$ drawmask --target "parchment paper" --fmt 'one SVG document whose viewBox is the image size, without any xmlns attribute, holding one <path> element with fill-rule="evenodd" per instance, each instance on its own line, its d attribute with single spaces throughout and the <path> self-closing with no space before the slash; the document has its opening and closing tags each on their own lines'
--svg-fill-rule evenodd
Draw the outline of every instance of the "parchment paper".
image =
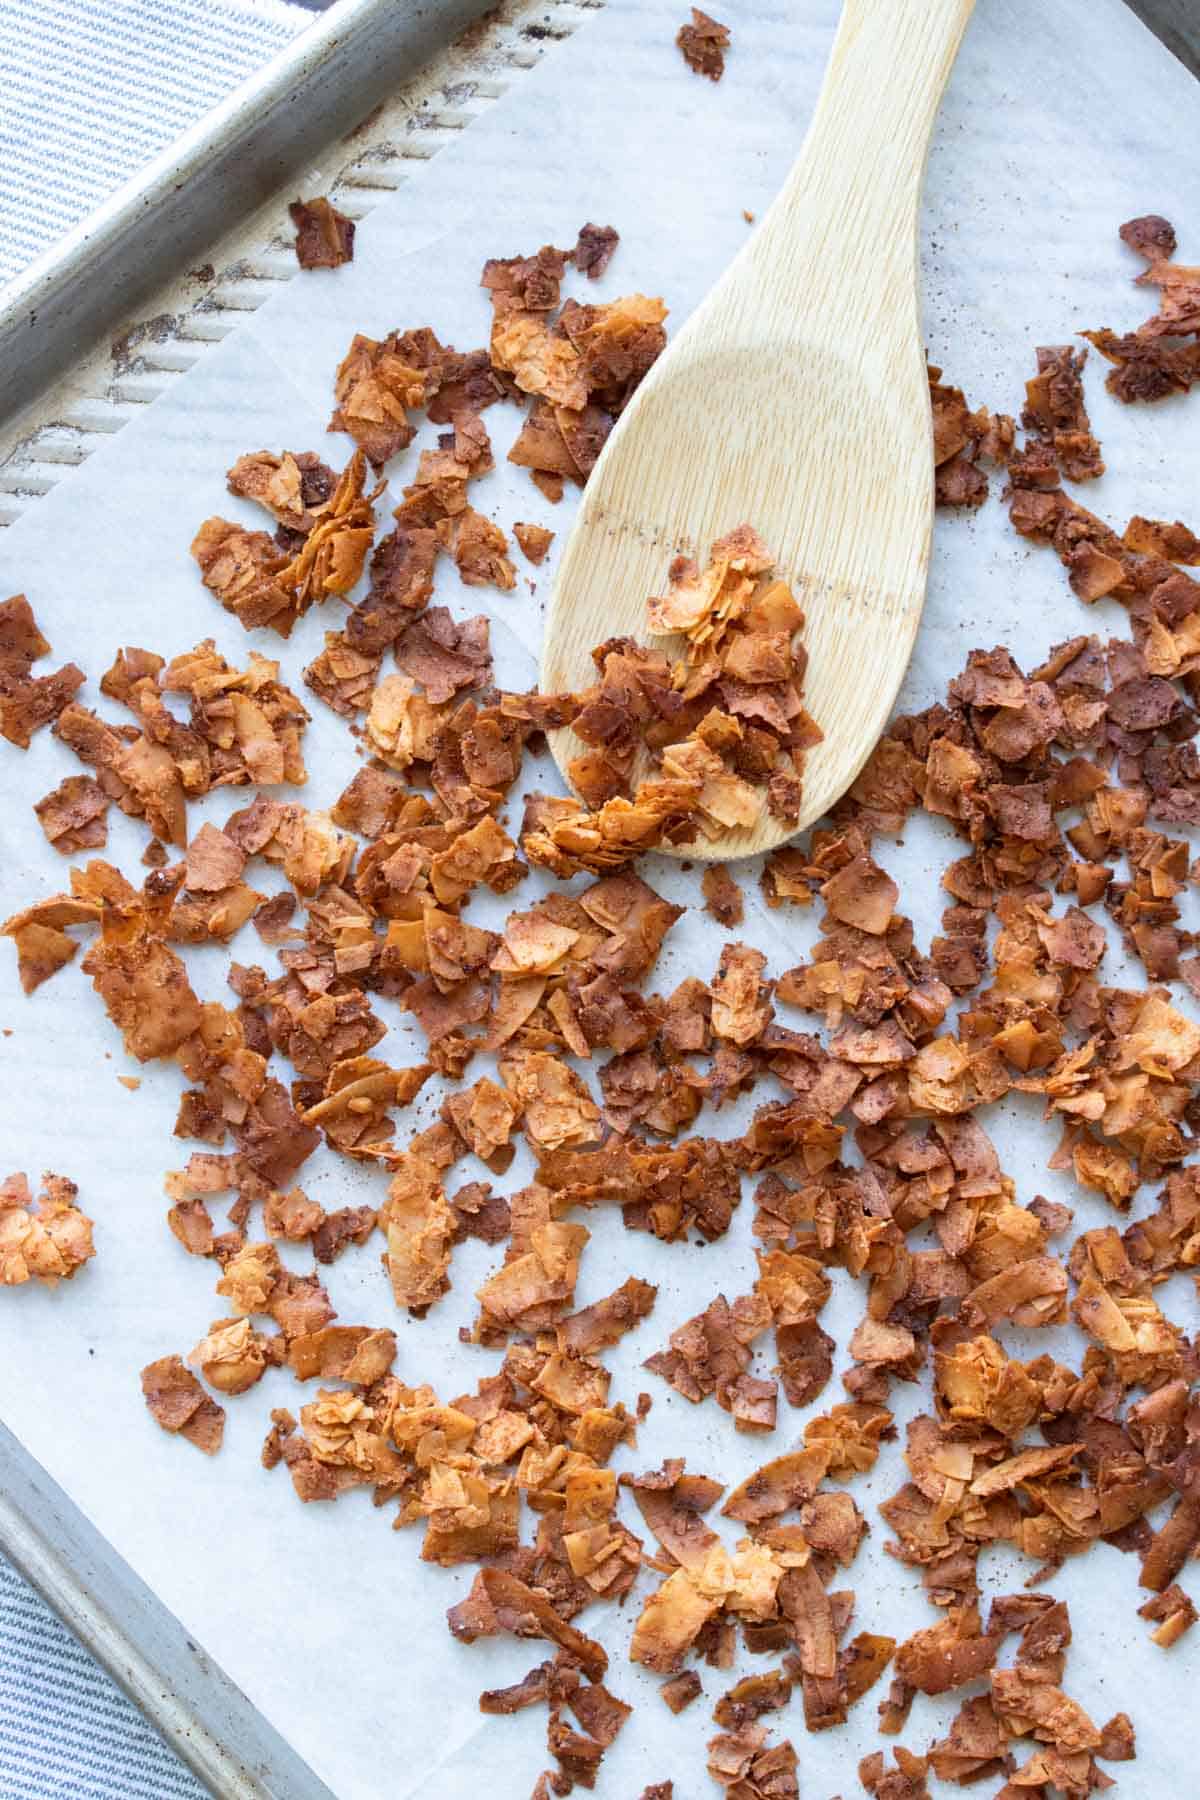
<svg viewBox="0 0 1200 1800">
<path fill-rule="evenodd" d="M 156 1429 L 142 1406 L 137 1370 L 153 1357 L 190 1348 L 219 1313 L 210 1266 L 188 1258 L 164 1226 L 163 1174 L 192 1148 L 171 1138 L 180 1080 L 172 1068 L 130 1066 L 85 977 L 68 968 L 28 1001 L 18 992 L 12 954 L 1 945 L 3 1113 L 1 1167 L 71 1174 L 97 1224 L 98 1257 L 71 1286 L 0 1294 L 0 1407 L 28 1448 L 343 1800 L 527 1795 L 546 1761 L 543 1712 L 485 1721 L 475 1697 L 539 1660 L 538 1645 L 452 1643 L 443 1616 L 474 1574 L 420 1564 L 416 1533 L 394 1534 L 363 1493 L 304 1509 L 282 1470 L 265 1475 L 257 1459 L 269 1407 L 307 1398 L 282 1374 L 230 1405 L 225 1448 L 212 1462 Z M 476 285 L 482 259 L 570 241 L 584 219 L 618 225 L 623 243 L 595 298 L 635 289 L 665 295 L 677 326 L 746 236 L 743 208 L 761 214 L 800 142 L 835 24 L 835 0 L 725 5 L 735 45 L 719 88 L 686 72 L 671 41 L 685 8 L 665 0 L 616 0 L 361 226 L 355 263 L 332 276 L 300 276 L 0 539 L 0 593 L 25 589 L 59 659 L 76 658 L 95 683 L 122 642 L 176 654 L 208 635 L 236 662 L 250 644 L 201 586 L 186 551 L 198 522 L 214 511 L 261 521 L 224 492 L 224 471 L 242 450 L 325 448 L 333 371 L 352 333 L 428 323 L 464 348 L 486 340 L 488 307 Z M 1200 155 L 1196 86 L 1116 0 L 980 0 L 943 110 L 929 172 L 923 235 L 928 346 L 972 400 L 1016 411 L 1035 346 L 1093 324 L 1129 328 L 1150 310 L 1114 230 L 1133 213 L 1161 210 L 1181 225 L 1185 259 L 1200 247 L 1194 178 Z M 797 1439 L 805 1418 L 782 1404 L 774 1438 L 739 1437 L 712 1403 L 693 1409 L 638 1364 L 716 1291 L 744 1292 L 754 1275 L 748 1199 L 726 1241 L 703 1250 L 625 1234 L 616 1215 L 594 1214 L 577 1297 L 586 1304 L 635 1270 L 661 1285 L 656 1312 L 611 1358 L 614 1396 L 652 1389 L 655 1409 L 621 1467 L 652 1467 L 670 1453 L 731 1483 Z M 929 606 L 903 703 L 928 704 L 976 645 L 1008 642 L 1027 667 L 1072 631 L 1125 631 L 1115 606 L 1084 614 L 1051 554 L 1020 542 L 995 499 L 976 517 L 939 520 Z M 1168 1655 L 1148 1644 L 1133 1561 L 1101 1546 L 1054 1579 L 1076 1625 L 1067 1686 L 1100 1721 L 1122 1706 L 1136 1718 L 1141 1758 L 1120 1780 L 1130 1797 L 1177 1793 L 1191 1752 L 1190 1641 Z M 1131 512 L 1196 521 L 1200 400 L 1127 411 L 1108 400 L 1097 365 L 1087 369 L 1087 399 L 1111 469 L 1083 498 L 1120 527 Z M 613 1654 L 610 1686 L 637 1707 L 601 1773 L 601 1792 L 631 1800 L 647 1782 L 673 1777 L 680 1800 L 715 1792 L 703 1768 L 709 1709 L 731 1677 L 704 1670 L 705 1699 L 676 1720 L 624 1655 L 632 1619 L 599 1605 L 582 1617 Z M 419 1325 L 397 1317 L 374 1251 L 350 1254 L 327 1274 L 343 1322 L 391 1323 L 399 1332 L 398 1372 L 454 1396 L 496 1366 L 495 1354 L 457 1345 L 476 1287 L 500 1254 L 471 1242 L 454 1253 L 453 1292 Z M 78 765 L 47 732 L 24 757 L 5 745 L 0 913 L 66 885 L 67 865 L 44 844 L 29 805 Z M 903 1635 L 934 1618 L 911 1573 L 887 1558 L 874 1505 L 904 1479 L 895 1445 L 852 1491 L 875 1525 L 846 1582 L 858 1592 L 855 1627 Z M 552 562 L 511 595 L 460 590 L 444 565 L 438 598 L 458 613 L 489 612 L 500 681 L 531 682 Z M 874 1694 L 839 1732 L 807 1737 L 798 1700 L 777 1723 L 798 1745 L 804 1800 L 858 1792 L 855 1762 L 876 1743 Z M 1044 1171 L 1052 1139 L 1032 1108 L 1002 1105 L 986 1120 L 1023 1201 L 1040 1191 L 1075 1205 L 1080 1228 L 1106 1220 L 1104 1205 Z M 887 855 L 923 945 L 937 926 L 946 841 L 920 820 Z M 567 531 L 572 501 L 552 509 L 503 458 L 517 414 L 501 407 L 488 413 L 500 459 L 475 501 L 507 527 L 520 518 Z M 310 804 L 329 804 L 356 766 L 346 727 L 315 702 L 307 742 Z M 773 974 L 801 960 L 814 934 L 804 913 L 764 911 L 748 865 L 746 937 L 769 950 Z M 676 928 L 653 982 L 665 992 L 686 973 L 711 975 L 724 934 L 696 911 Z M 383 1181 L 322 1152 L 303 1170 L 303 1184 L 329 1207 L 382 1196 Z M 294 686 L 338 610 L 310 614 L 281 656 Z M 919 1749 L 944 1728 L 960 1696 L 916 1705 L 903 1741 Z M 823 1320 L 843 1350 L 863 1302 L 843 1276 Z M 114 813 L 108 854 L 135 875 L 145 833 Z M 225 999 L 225 953 L 187 952 L 197 990 Z M 668 896 L 698 901 L 698 876 L 658 862 L 645 873 Z M 380 1002 L 392 1032 L 378 1053 L 410 1062 L 420 1049 L 399 1012 Z M 1020 1584 L 1029 1565 L 985 1555 L 985 1596 Z M 1191 1284 L 1172 1283 L 1163 1299 L 1174 1317 L 1195 1325 Z M 239 961 L 275 963 L 247 927 L 232 947 Z M 389 471 L 397 496 L 432 428 Z M 245 796 L 233 792 L 190 814 L 222 820 Z M 734 1109 L 698 1128 L 733 1135 L 744 1116 Z M 414 1110 L 422 1127 L 441 1099 L 431 1087 Z M 898 1390 L 901 1427 L 918 1392 Z M 515 897 L 528 906 L 542 887 L 532 878 Z M 810 1413 L 840 1398 L 836 1377 Z"/>
</svg>

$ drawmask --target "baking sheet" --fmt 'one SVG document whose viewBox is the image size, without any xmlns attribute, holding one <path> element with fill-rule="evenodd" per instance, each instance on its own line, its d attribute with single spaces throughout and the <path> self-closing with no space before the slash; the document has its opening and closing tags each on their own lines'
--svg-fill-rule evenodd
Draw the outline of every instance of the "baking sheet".
<svg viewBox="0 0 1200 1800">
<path fill-rule="evenodd" d="M 546 1763 L 543 1714 L 484 1721 L 475 1697 L 538 1661 L 537 1645 L 452 1643 L 443 1616 L 474 1573 L 421 1565 L 415 1534 L 392 1534 L 365 1494 L 302 1509 L 282 1471 L 266 1476 L 256 1460 L 269 1408 L 304 1397 L 279 1374 L 229 1406 L 225 1449 L 210 1462 L 156 1430 L 143 1410 L 136 1371 L 153 1356 L 189 1349 L 219 1311 L 208 1268 L 186 1257 L 165 1228 L 162 1176 L 189 1153 L 171 1134 L 180 1083 L 173 1070 L 129 1065 L 86 980 L 69 968 L 27 1002 L 2 956 L 0 1170 L 56 1168 L 75 1177 L 97 1225 L 97 1260 L 58 1293 L 16 1289 L 0 1301 L 0 1411 L 19 1438 L 342 1800 L 475 1793 L 483 1769 L 494 1792 L 522 1800 Z M 3 538 L 0 593 L 25 589 L 56 652 L 89 670 L 88 703 L 119 642 L 175 654 L 208 635 L 236 662 L 249 640 L 199 585 L 186 546 L 209 512 L 259 519 L 224 492 L 223 469 L 247 448 L 324 448 L 332 373 L 352 333 L 428 322 L 462 346 L 485 340 L 488 308 L 476 285 L 481 258 L 570 240 L 584 218 L 618 225 L 623 245 L 593 299 L 637 288 L 665 295 L 677 325 L 745 237 L 744 209 L 762 213 L 800 141 L 836 20 L 832 2 L 727 8 L 736 45 L 719 88 L 687 75 L 672 44 L 679 8 L 616 0 L 364 225 L 350 268 L 293 282 Z M 943 112 L 929 171 L 923 252 L 929 351 L 976 401 L 1013 409 L 1037 344 L 1091 324 L 1133 325 L 1148 310 L 1114 226 L 1146 209 L 1175 217 L 1190 257 L 1187 175 L 1200 151 L 1194 86 L 1116 0 L 1063 0 L 1050 17 L 1034 0 L 980 0 Z M 655 1411 L 617 1467 L 647 1467 L 674 1453 L 732 1483 L 798 1438 L 805 1419 L 840 1397 L 836 1382 L 803 1413 L 785 1406 L 774 1438 L 740 1438 L 711 1404 L 694 1410 L 637 1365 L 716 1291 L 743 1292 L 754 1278 L 748 1203 L 726 1241 L 706 1249 L 660 1245 L 595 1212 L 577 1296 L 584 1305 L 636 1270 L 661 1287 L 654 1315 L 610 1357 L 617 1397 L 652 1389 Z M 939 520 L 930 601 L 903 704 L 929 702 L 976 644 L 1008 641 L 1027 664 L 1073 630 L 1125 631 L 1119 608 L 1080 609 L 1052 557 L 1015 540 L 996 502 L 974 518 Z M 1125 1791 L 1165 1796 L 1186 1743 L 1188 1643 L 1167 1656 L 1147 1643 L 1133 1562 L 1102 1546 L 1054 1579 L 1077 1627 L 1067 1686 L 1100 1721 L 1121 1706 L 1134 1714 L 1142 1753 Z M 1104 517 L 1185 515 L 1200 487 L 1194 408 L 1118 409 L 1091 367 L 1087 398 L 1112 471 L 1083 496 Z M 342 1321 L 394 1324 L 400 1375 L 453 1395 L 496 1367 L 497 1355 L 457 1345 L 476 1287 L 500 1254 L 474 1242 L 455 1251 L 452 1293 L 419 1325 L 397 1317 L 372 1248 L 327 1271 Z M 670 1775 L 682 1800 L 713 1791 L 703 1771 L 707 1708 L 733 1677 L 703 1670 L 707 1699 L 675 1720 L 624 1656 L 632 1619 L 596 1606 L 581 1621 L 610 1648 L 612 1689 L 637 1707 L 601 1774 L 602 1791 L 627 1797 Z M 0 909 L 65 886 L 66 864 L 45 846 L 27 806 L 77 765 L 45 732 L 24 757 L 5 746 Z M 531 681 L 553 557 L 530 592 L 463 591 L 443 568 L 437 598 L 455 611 L 490 613 L 498 679 L 515 687 Z M 1067 1198 L 1081 1228 L 1106 1221 L 1104 1206 L 1043 1169 L 1053 1139 L 1030 1108 L 1001 1105 L 986 1120 L 1022 1198 Z M 916 1582 L 885 1555 L 879 1520 L 846 1581 L 859 1594 L 855 1628 L 904 1634 L 933 1618 Z M 805 1800 L 854 1789 L 853 1763 L 876 1743 L 873 1696 L 840 1732 L 807 1737 L 797 1703 L 779 1723 L 797 1742 Z M 923 819 L 886 855 L 923 944 L 937 928 L 946 843 Z M 307 740 L 310 804 L 328 804 L 357 765 L 345 726 L 316 704 Z M 776 974 L 806 954 L 813 922 L 759 905 L 752 864 L 741 872 L 749 906 L 743 935 L 767 949 Z M 522 518 L 567 530 L 570 502 L 553 509 L 504 461 L 476 492 L 476 503 L 506 526 Z M 712 972 L 724 933 L 691 912 L 669 939 L 654 985 Z M 303 1170 L 304 1186 L 329 1207 L 382 1196 L 384 1181 L 321 1152 Z M 281 653 L 293 685 L 335 618 L 311 614 Z M 861 1294 L 842 1276 L 822 1321 L 843 1348 L 862 1309 Z M 904 1478 L 894 1446 L 852 1491 L 867 1513 Z M 202 997 L 224 998 L 225 952 L 187 952 Z M 401 1064 L 420 1052 L 403 1014 L 380 1002 L 390 1033 L 378 1052 Z M 921 1749 L 955 1707 L 919 1699 L 903 1741 Z M 659 861 L 644 872 L 668 897 L 696 901 L 699 877 Z M 145 833 L 117 815 L 107 854 L 134 873 Z M 985 1557 L 984 1595 L 1020 1584 L 1029 1565 Z M 1185 1324 L 1195 1318 L 1191 1284 L 1171 1283 L 1164 1304 Z M 432 428 L 389 470 L 396 498 Z M 239 960 L 274 962 L 249 930 L 232 947 Z M 518 424 L 513 411 L 487 416 L 501 453 Z M 415 1105 L 415 1129 L 430 1121 L 442 1091 L 431 1085 Z M 223 819 L 240 797 L 217 795 L 191 817 Z M 743 1116 L 734 1108 L 698 1128 L 732 1136 Z M 532 877 L 515 898 L 528 906 L 545 884 Z M 898 1390 L 900 1424 L 918 1397 Z M 527 1178 L 523 1154 L 506 1185 Z"/>
<path fill-rule="evenodd" d="M 479 18 L 487 0 L 340 0 L 336 9 L 310 21 L 295 37 L 0 289 L 0 414 L 7 423 L 106 335 L 118 335 L 133 325 L 132 309 L 147 304 L 156 289 L 208 255 L 230 222 L 232 192 L 235 221 L 274 198 L 285 179 L 305 183 L 307 162 L 343 133 L 354 132 L 395 89 L 402 73 L 410 75 Z"/>
</svg>

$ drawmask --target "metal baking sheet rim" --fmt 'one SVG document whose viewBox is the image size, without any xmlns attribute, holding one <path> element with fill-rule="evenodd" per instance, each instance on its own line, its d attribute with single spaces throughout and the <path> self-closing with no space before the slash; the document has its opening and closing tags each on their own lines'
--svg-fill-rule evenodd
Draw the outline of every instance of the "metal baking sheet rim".
<svg viewBox="0 0 1200 1800">
<path fill-rule="evenodd" d="M 240 159 L 239 211 L 249 212 L 318 149 L 359 122 L 394 84 L 399 71 L 417 66 L 486 12 L 488 0 L 340 0 L 289 46 L 0 294 L 0 387 L 5 415 L 17 412 L 92 345 L 108 326 L 228 225 L 229 182 Z M 335 1800 L 332 1794 L 0 1422 L 0 1548 L 217 1800 Z M 1180 42 L 1176 0 L 1129 0 L 1134 12 L 1200 75 L 1200 18 Z"/>
<path fill-rule="evenodd" d="M 217 1800 L 335 1800 L 330 1791 L 203 1650 L 13 1436 L 0 1423 L 0 1548 Z"/>
<path fill-rule="evenodd" d="M 339 0 L 272 59 L 0 292 L 0 420 L 14 416 L 99 340 L 111 325 L 228 228 L 231 213 L 247 216 L 334 139 L 360 124 L 408 71 L 415 70 L 482 16 L 493 0 Z"/>
</svg>

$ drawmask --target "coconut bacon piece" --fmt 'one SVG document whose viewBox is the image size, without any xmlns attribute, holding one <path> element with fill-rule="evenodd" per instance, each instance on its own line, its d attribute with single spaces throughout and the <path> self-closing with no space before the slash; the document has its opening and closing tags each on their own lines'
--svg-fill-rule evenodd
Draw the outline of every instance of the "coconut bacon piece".
<svg viewBox="0 0 1200 1800">
<path fill-rule="evenodd" d="M 1072 481 L 1094 479 L 1105 472 L 1098 442 L 1093 436 L 1084 400 L 1081 373 L 1088 352 L 1074 350 L 1068 345 L 1037 348 L 1037 375 L 1026 383 L 1026 403 L 1021 422 L 1034 437 L 1052 452 L 1065 476 Z"/>
<path fill-rule="evenodd" d="M 387 1241 L 386 1264 L 396 1302 L 421 1316 L 449 1287 L 448 1269 L 454 1224 L 437 1169 L 411 1152 L 400 1160 L 379 1218 Z"/>
<path fill-rule="evenodd" d="M 68 1178 L 50 1173 L 43 1174 L 41 1191 L 34 1201 L 25 1175 L 18 1172 L 0 1181 L 0 1286 L 17 1286 L 33 1280 L 54 1288 L 60 1280 L 70 1280 L 95 1254 L 92 1235 L 93 1223 L 77 1205 L 78 1189 Z"/>
<path fill-rule="evenodd" d="M 538 1637 L 553 1642 L 575 1659 L 592 1681 L 602 1680 L 609 1663 L 604 1649 L 560 1617 L 541 1590 L 536 1589 L 501 1568 L 486 1568 L 479 1572 L 466 1599 L 449 1609 L 448 1618 L 451 1634 L 467 1644 L 479 1637 L 508 1634 L 523 1638 Z"/>
<path fill-rule="evenodd" d="M 83 672 L 71 663 L 50 675 L 32 676 L 32 664 L 50 653 L 51 646 L 38 628 L 26 596 L 16 595 L 0 603 L 0 735 L 19 748 L 28 749 L 34 732 L 59 717 L 85 679 Z"/>
<path fill-rule="evenodd" d="M 877 1800 L 929 1800 L 929 1790 L 926 1779 L 929 1765 L 926 1758 L 915 1755 L 898 1745 L 892 1752 L 895 1769 L 888 1771 L 886 1761 L 886 1752 L 877 1751 L 862 1760 L 858 1766 L 858 1776 L 866 1791 Z"/>
<path fill-rule="evenodd" d="M 725 68 L 725 52 L 731 41 L 731 30 L 696 8 L 691 8 L 691 23 L 682 25 L 675 40 L 690 68 L 715 82 L 720 80 Z"/>
<path fill-rule="evenodd" d="M 1126 527 L 1122 540 L 1125 547 L 1139 555 L 1158 557 L 1174 563 L 1194 566 L 1200 563 L 1200 538 L 1187 526 L 1180 521 L 1166 522 L 1135 515 Z"/>
<path fill-rule="evenodd" d="M 790 1740 L 768 1747 L 766 1727 L 750 1724 L 735 1732 L 719 1735 L 709 1741 L 708 1771 L 715 1781 L 738 1800 L 797 1800 L 799 1789 L 797 1773 L 798 1759 Z"/>
<path fill-rule="evenodd" d="M 100 783 L 87 776 L 67 776 L 58 786 L 34 804 L 34 810 L 47 839 L 60 854 L 70 856 L 84 849 L 102 849 L 106 842 L 109 798 Z"/>
<path fill-rule="evenodd" d="M 572 1355 L 590 1355 L 615 1343 L 650 1314 L 658 1289 L 637 1277 L 631 1277 L 608 1296 L 557 1323 L 556 1333 L 560 1349 Z"/>
<path fill-rule="evenodd" d="M 576 268 L 590 279 L 597 279 L 604 274 L 619 243 L 619 235 L 615 228 L 587 223 L 580 228 L 576 245 L 572 255 Z"/>
<path fill-rule="evenodd" d="M 686 1475 L 684 1459 L 668 1459 L 660 1470 L 647 1472 L 640 1476 L 622 1475 L 622 1484 L 629 1487 L 647 1525 L 673 1565 L 698 1567 L 720 1541 L 718 1534 L 703 1522 L 702 1514 L 711 1509 L 723 1491 L 720 1484 L 705 1475 Z"/>
<path fill-rule="evenodd" d="M 220 1448 L 224 1426 L 224 1409 L 209 1397 L 178 1355 L 171 1355 L 147 1365 L 141 1375 L 143 1392 L 150 1414 L 164 1430 L 182 1436 L 206 1454 L 213 1455 Z"/>
<path fill-rule="evenodd" d="M 295 245 L 297 260 L 302 269 L 328 268 L 332 269 L 352 260 L 356 223 L 338 210 L 324 195 L 307 201 L 297 200 L 289 205 L 289 215 L 297 230 Z"/>
<path fill-rule="evenodd" d="M 1106 328 L 1082 333 L 1115 367 L 1105 383 L 1116 397 L 1127 403 L 1157 401 L 1174 392 L 1187 392 L 1200 375 L 1200 274 L 1173 261 L 1177 238 L 1171 223 L 1158 215 L 1128 221 L 1119 230 L 1124 241 L 1147 261 L 1148 266 L 1137 278 L 1139 284 L 1159 286 L 1163 297 L 1160 312 L 1123 337 Z"/>
</svg>

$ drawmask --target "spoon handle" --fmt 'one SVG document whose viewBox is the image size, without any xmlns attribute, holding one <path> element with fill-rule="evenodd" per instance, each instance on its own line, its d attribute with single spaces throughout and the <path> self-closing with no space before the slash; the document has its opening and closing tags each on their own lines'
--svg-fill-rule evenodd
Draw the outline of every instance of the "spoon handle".
<svg viewBox="0 0 1200 1800">
<path fill-rule="evenodd" d="M 917 218 L 926 158 L 938 106 L 975 0 L 846 0 L 812 122 L 799 155 L 754 244 L 755 256 L 781 267 L 793 304 L 804 305 L 803 283 L 820 269 L 820 287 L 832 300 L 839 336 L 853 335 L 858 283 L 868 287 L 870 304 L 882 299 L 885 282 L 914 279 Z"/>
</svg>

